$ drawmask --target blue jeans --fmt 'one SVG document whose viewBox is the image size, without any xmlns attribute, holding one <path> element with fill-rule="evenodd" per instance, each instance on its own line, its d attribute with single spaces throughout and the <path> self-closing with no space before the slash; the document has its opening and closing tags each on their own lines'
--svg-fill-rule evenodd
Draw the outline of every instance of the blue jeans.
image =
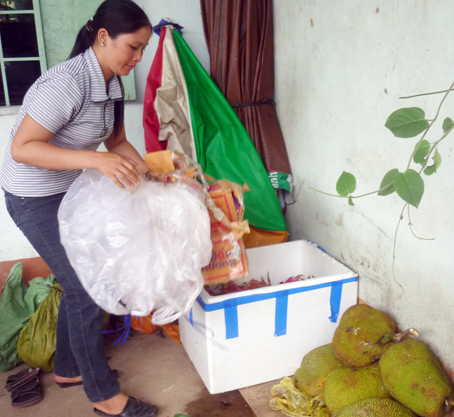
<svg viewBox="0 0 454 417">
<path fill-rule="evenodd" d="M 21 197 L 13 195 L 5 191 L 5 197 L 7 209 L 13 220 L 55 275 L 63 289 L 57 324 L 57 335 L 56 354 L 54 363 L 56 375 L 69 378 L 82 375 L 84 389 L 88 398 L 92 402 L 101 402 L 109 399 L 120 393 L 119 382 L 108 365 L 104 350 L 102 331 L 102 311 L 94 302 L 84 289 L 69 261 L 65 251 L 60 241 L 59 228 L 57 216 L 58 210 L 65 193 L 42 197 Z"/>
</svg>

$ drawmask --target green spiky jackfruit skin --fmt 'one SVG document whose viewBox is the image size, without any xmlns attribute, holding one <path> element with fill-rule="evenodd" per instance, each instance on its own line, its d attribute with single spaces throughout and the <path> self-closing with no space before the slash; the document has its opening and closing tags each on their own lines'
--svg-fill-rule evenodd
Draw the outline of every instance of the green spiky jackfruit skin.
<svg viewBox="0 0 454 417">
<path fill-rule="evenodd" d="M 343 363 L 333 354 L 332 343 L 315 348 L 303 357 L 300 367 L 296 371 L 294 376 L 298 389 L 312 397 L 316 396 L 322 393 L 324 384 L 327 376 L 332 370 L 343 365 Z"/>
<path fill-rule="evenodd" d="M 396 325 L 393 319 L 385 313 L 366 305 L 354 305 L 346 310 L 341 318 L 332 340 L 333 350 L 336 356 L 344 363 L 351 366 L 358 367 L 366 366 L 378 360 L 391 344 L 391 339 L 396 330 Z M 384 336 L 389 335 L 390 339 Z"/>
<path fill-rule="evenodd" d="M 335 413 L 345 407 L 360 401 L 372 398 L 392 398 L 391 395 L 385 387 L 382 381 L 379 368 L 377 363 L 360 368 L 356 368 L 344 365 L 343 367 L 335 369 L 329 373 L 324 386 L 324 399 L 327 406 L 331 413 Z"/>
<path fill-rule="evenodd" d="M 379 365 L 384 383 L 394 398 L 419 415 L 426 417 L 442 417 L 447 410 L 445 406 L 445 400 L 454 396 L 453 385 L 449 378 L 444 371 L 438 359 L 428 346 L 422 341 L 411 339 L 407 339 L 390 347 L 382 356 Z"/>
<path fill-rule="evenodd" d="M 358 402 L 344 408 L 332 417 L 417 417 L 414 413 L 403 405 L 391 399 L 377 398 L 369 399 Z"/>
</svg>

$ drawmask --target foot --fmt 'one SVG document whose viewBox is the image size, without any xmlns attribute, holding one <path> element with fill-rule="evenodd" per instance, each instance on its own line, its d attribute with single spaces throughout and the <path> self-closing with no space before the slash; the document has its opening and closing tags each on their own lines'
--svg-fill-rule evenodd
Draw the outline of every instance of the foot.
<svg viewBox="0 0 454 417">
<path fill-rule="evenodd" d="M 128 400 L 128 396 L 120 392 L 119 394 L 114 397 L 102 402 L 97 403 L 93 403 L 94 407 L 99 410 L 107 414 L 115 415 L 122 413 L 125 407 Z"/>
<path fill-rule="evenodd" d="M 83 377 L 79 376 L 72 378 L 67 378 L 58 376 L 54 374 L 54 379 L 56 383 L 60 385 L 61 388 L 66 388 L 77 385 L 81 385 L 82 383 L 82 378 Z M 115 369 L 116 370 L 112 370 L 113 375 L 114 375 L 117 379 L 119 375 L 119 371 Z"/>
<path fill-rule="evenodd" d="M 79 376 L 72 378 L 67 378 L 58 376 L 54 374 L 53 376 L 56 383 L 72 383 L 81 382 L 83 377 Z"/>
</svg>

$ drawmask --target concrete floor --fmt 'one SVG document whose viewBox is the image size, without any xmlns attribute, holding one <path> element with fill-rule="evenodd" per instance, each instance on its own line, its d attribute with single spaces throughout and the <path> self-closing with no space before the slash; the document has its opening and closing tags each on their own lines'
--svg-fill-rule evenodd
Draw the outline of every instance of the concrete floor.
<svg viewBox="0 0 454 417">
<path fill-rule="evenodd" d="M 284 414 L 269 409 L 270 389 L 280 381 L 278 380 L 221 394 L 210 394 L 192 364 L 183 346 L 177 343 L 161 332 L 144 335 L 133 331 L 130 337 L 124 345 L 112 346 L 117 336 L 111 335 L 106 336 L 106 352 L 111 367 L 120 371 L 119 379 L 124 392 L 141 400 L 155 404 L 161 409 L 157 417 L 173 417 L 177 414 L 185 414 L 191 417 L 278 417 Z M 34 405 L 18 409 L 12 408 L 10 394 L 3 388 L 8 376 L 26 367 L 24 363 L 8 372 L 0 373 L 0 417 L 76 417 L 95 416 L 91 405 L 86 397 L 82 385 L 63 390 L 55 384 L 50 373 L 40 373 L 40 381 L 44 391 L 44 400 Z M 46 277 L 51 272 L 41 258 L 23 259 L 23 280 L 28 281 L 37 276 Z M 11 268 L 17 261 L 0 262 L 0 288 L 2 288 Z M 448 374 L 454 382 L 454 372 L 446 368 Z M 454 417 L 453 409 L 446 417 Z"/>
<path fill-rule="evenodd" d="M 177 343 L 161 332 L 144 335 L 133 331 L 130 337 L 124 345 L 111 346 L 118 336 L 112 335 L 105 336 L 106 352 L 111 368 L 120 370 L 119 378 L 123 392 L 146 402 L 156 404 L 160 409 L 159 417 L 172 417 L 176 414 L 185 414 L 191 417 L 257 417 L 238 390 L 214 395 L 209 393 L 187 355 L 183 346 Z M 24 363 L 7 372 L 0 373 L 0 417 L 76 417 L 95 416 L 90 403 L 86 397 L 82 385 L 62 390 L 55 384 L 51 373 L 41 373 L 39 377 L 44 391 L 44 400 L 31 406 L 22 408 L 12 408 L 10 393 L 3 389 L 8 376 L 27 367 Z M 46 278 L 51 271 L 41 258 L 32 258 L 12 261 L 0 262 L 0 288 L 2 288 L 13 265 L 17 262 L 21 262 L 23 267 L 23 281 L 27 282 L 38 276 Z"/>
<path fill-rule="evenodd" d="M 238 391 L 212 395 L 208 392 L 186 353 L 184 347 L 163 334 L 155 333 L 144 335 L 135 332 L 124 345 L 112 347 L 115 337 L 106 338 L 106 351 L 111 368 L 120 370 L 119 379 L 124 392 L 144 401 L 156 404 L 160 409 L 159 417 L 172 417 L 179 413 L 194 417 L 255 417 L 255 414 Z M 82 385 L 62 390 L 55 384 L 51 373 L 40 373 L 40 381 L 44 391 L 44 400 L 31 406 L 22 408 L 12 408 L 10 394 L 4 389 L 0 389 L 0 417 L 76 417 L 95 416 L 90 403 L 86 397 Z M 15 373 L 27 366 L 23 364 L 8 372 L 0 373 L 0 387 L 4 387 L 8 375 Z"/>
</svg>

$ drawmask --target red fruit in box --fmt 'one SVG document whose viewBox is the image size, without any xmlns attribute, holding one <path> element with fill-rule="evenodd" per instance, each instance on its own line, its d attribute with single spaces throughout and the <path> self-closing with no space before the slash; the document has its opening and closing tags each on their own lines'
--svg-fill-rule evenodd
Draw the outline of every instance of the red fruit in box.
<svg viewBox="0 0 454 417">
<path fill-rule="evenodd" d="M 236 292 L 241 291 L 241 288 L 233 281 L 229 281 L 228 283 L 224 284 L 223 285 L 223 294 L 233 293 Z"/>
</svg>

